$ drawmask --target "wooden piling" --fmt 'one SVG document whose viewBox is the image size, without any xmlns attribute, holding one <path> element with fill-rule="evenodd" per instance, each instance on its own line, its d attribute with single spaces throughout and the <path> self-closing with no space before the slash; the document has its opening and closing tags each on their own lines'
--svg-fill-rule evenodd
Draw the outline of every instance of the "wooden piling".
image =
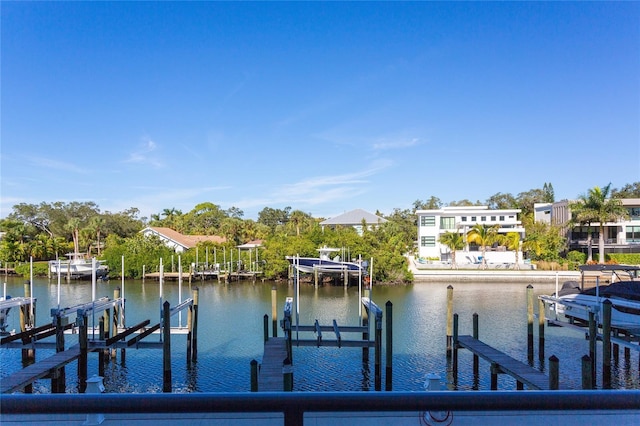
<svg viewBox="0 0 640 426">
<path fill-rule="evenodd" d="M 198 316 L 199 289 L 200 288 L 195 287 L 192 292 L 193 303 L 192 334 L 192 361 L 197 361 L 197 338 Z"/>
<path fill-rule="evenodd" d="M 539 347 L 539 360 L 543 361 L 545 357 L 545 308 L 544 310 L 545 305 L 543 300 L 539 300 L 538 307 L 539 305 L 538 311 L 539 310 L 538 318 L 539 342 L 538 349 Z"/>
<path fill-rule="evenodd" d="M 163 302 L 163 325 L 162 330 L 163 334 L 163 393 L 170 393 L 172 389 L 171 353 L 171 338 L 170 315 L 170 305 L 168 301 Z"/>
<path fill-rule="evenodd" d="M 549 359 L 549 386 L 550 390 L 559 390 L 559 359 L 553 354 Z"/>
<path fill-rule="evenodd" d="M 393 348 L 393 343 L 392 332 L 393 328 L 392 313 L 392 308 L 393 306 L 391 301 L 387 301 L 385 306 L 386 310 L 386 360 L 385 383 L 385 391 L 392 391 L 392 379 L 393 375 L 392 371 Z"/>
<path fill-rule="evenodd" d="M 450 284 L 447 288 L 447 302 L 446 337 L 446 354 L 447 358 L 451 358 L 453 350 L 452 338 L 453 332 L 452 333 L 453 325 L 453 288 Z"/>
<path fill-rule="evenodd" d="M 593 385 L 593 376 L 592 372 L 593 368 L 591 359 L 588 355 L 584 355 L 581 359 L 581 363 L 582 367 L 581 371 L 582 373 L 582 389 L 586 390 L 590 390 L 594 388 Z"/>
<path fill-rule="evenodd" d="M 101 348 L 98 352 L 98 375 L 104 378 L 105 368 L 104 370 L 105 358 L 105 351 Z M 105 324 L 104 317 L 100 315 L 99 322 L 99 340 L 104 340 L 105 330 Z"/>
<path fill-rule="evenodd" d="M 454 382 L 454 385 L 457 385 L 458 360 L 458 315 L 457 313 L 453 315 L 453 321 L 452 352 L 452 358 Z"/>
<path fill-rule="evenodd" d="M 293 369 L 291 360 L 288 358 L 286 358 L 283 363 L 283 389 L 285 392 L 289 392 L 293 391 Z"/>
<path fill-rule="evenodd" d="M 597 331 L 597 325 L 595 320 L 595 316 L 594 312 L 589 312 L 589 357 L 591 361 L 591 368 L 590 370 L 592 375 L 591 382 L 594 386 L 596 382 L 596 353 Z"/>
<path fill-rule="evenodd" d="M 84 311 L 79 311 L 77 314 L 78 331 L 79 333 L 78 338 L 80 351 L 80 355 L 78 359 L 78 389 L 79 393 L 85 393 L 87 385 L 86 383 L 87 377 L 88 340 L 87 331 L 87 316 Z"/>
<path fill-rule="evenodd" d="M 382 329 L 382 315 L 376 314 L 375 319 L 375 365 L 374 369 L 375 391 L 381 391 L 381 363 Z"/>
<path fill-rule="evenodd" d="M 274 286 L 272 286 L 271 294 L 272 310 L 272 333 L 273 337 L 277 337 L 278 332 L 277 305 L 277 288 L 274 284 Z"/>
<path fill-rule="evenodd" d="M 493 390 L 497 390 L 498 386 L 498 381 L 499 365 L 495 363 L 491 363 L 490 372 L 490 389 Z"/>
<path fill-rule="evenodd" d="M 52 393 L 65 393 L 66 389 L 66 371 L 64 366 L 63 366 L 56 370 L 55 378 L 55 382 L 52 378 Z M 64 328 L 62 323 L 62 319 L 60 315 L 56 314 L 54 319 L 55 323 L 56 331 L 56 352 L 63 352 L 65 348 Z"/>
<path fill-rule="evenodd" d="M 113 311 L 112 326 L 114 331 L 114 335 L 118 333 L 119 320 L 121 313 L 121 307 L 119 304 L 114 307 Z M 120 293 L 121 289 L 118 287 L 114 289 L 114 300 L 118 300 L 120 297 Z M 117 351 L 114 347 L 111 351 L 111 359 L 116 359 Z"/>
<path fill-rule="evenodd" d="M 534 346 L 533 319 L 533 286 L 529 284 L 527 287 L 527 348 L 528 360 L 531 365 L 533 362 L 533 357 L 534 351 L 533 344 Z"/>
<path fill-rule="evenodd" d="M 362 341 L 369 341 L 369 313 L 368 308 L 362 310 L 362 326 L 366 328 L 362 335 Z M 362 349 L 362 358 L 363 364 L 368 363 L 369 359 L 369 347 L 365 345 Z M 371 289 L 364 289 L 364 296 L 371 300 Z"/>
<path fill-rule="evenodd" d="M 257 392 L 258 390 L 258 364 L 257 360 L 253 359 L 250 363 L 251 369 L 251 376 L 250 391 L 253 392 Z"/>
<path fill-rule="evenodd" d="M 263 319 L 263 335 L 264 343 L 266 343 L 269 339 L 269 333 L 268 326 L 269 318 L 267 314 L 264 314 Z"/>
<path fill-rule="evenodd" d="M 478 314 L 474 312 L 473 317 L 473 338 L 478 339 L 479 339 L 479 321 Z M 479 376 L 479 357 L 478 355 L 474 353 L 473 356 L 473 370 L 474 378 L 480 377 Z"/>
<path fill-rule="evenodd" d="M 612 305 L 611 301 L 608 299 L 603 302 L 603 323 L 602 330 L 603 352 L 603 370 L 602 385 L 603 389 L 611 389 L 611 325 Z"/>
</svg>

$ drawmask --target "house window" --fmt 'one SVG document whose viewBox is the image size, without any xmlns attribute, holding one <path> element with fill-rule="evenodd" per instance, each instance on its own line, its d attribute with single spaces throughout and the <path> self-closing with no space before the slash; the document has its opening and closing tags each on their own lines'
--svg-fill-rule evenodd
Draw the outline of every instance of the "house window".
<svg viewBox="0 0 640 426">
<path fill-rule="evenodd" d="M 640 243 L 640 226 L 627 226 L 626 229 L 626 239 L 627 243 Z"/>
<path fill-rule="evenodd" d="M 636 220 L 640 220 L 640 207 L 633 207 L 628 209 L 630 219 L 635 221 Z"/>
<path fill-rule="evenodd" d="M 424 247 L 435 247 L 436 240 L 434 236 L 424 236 L 422 237 L 421 238 L 421 246 Z"/>
<path fill-rule="evenodd" d="M 496 221 L 496 216 L 491 216 L 491 221 L 494 222 Z"/>
<path fill-rule="evenodd" d="M 486 216 L 481 216 L 481 220 L 482 222 L 486 222 Z"/>
<path fill-rule="evenodd" d="M 461 221 L 464 222 L 468 221 L 467 220 L 467 218 L 468 217 L 465 216 L 461 217 Z"/>
<path fill-rule="evenodd" d="M 477 217 L 476 216 L 472 216 L 471 219 L 472 222 L 476 222 L 477 221 Z"/>
<path fill-rule="evenodd" d="M 505 216 L 499 216 L 499 220 L 502 221 L 506 220 L 505 219 Z"/>
<path fill-rule="evenodd" d="M 440 228 L 443 229 L 455 229 L 455 218 L 453 217 L 441 217 L 440 220 Z"/>
<path fill-rule="evenodd" d="M 421 226 L 435 226 L 436 222 L 435 220 L 435 216 L 421 216 Z"/>
</svg>

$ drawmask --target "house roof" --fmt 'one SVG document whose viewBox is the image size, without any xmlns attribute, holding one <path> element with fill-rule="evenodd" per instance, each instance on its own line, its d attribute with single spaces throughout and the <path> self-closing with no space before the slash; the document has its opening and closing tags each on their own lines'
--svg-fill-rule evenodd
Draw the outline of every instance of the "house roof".
<svg viewBox="0 0 640 426">
<path fill-rule="evenodd" d="M 383 223 L 387 222 L 387 220 L 374 214 L 373 214 L 361 209 L 356 209 L 338 216 L 331 218 L 321 222 L 320 225 L 345 225 L 356 226 L 362 224 L 363 218 L 367 224 L 376 224 Z"/>
<path fill-rule="evenodd" d="M 162 227 L 147 227 L 143 232 L 147 229 L 160 236 L 173 241 L 186 248 L 193 248 L 199 243 L 205 241 L 209 241 L 222 244 L 222 243 L 226 242 L 226 238 L 212 235 L 184 235 L 170 228 Z"/>
<path fill-rule="evenodd" d="M 262 246 L 262 240 L 253 240 L 241 245 L 236 246 L 238 247 L 236 248 L 243 249 L 248 249 L 260 247 Z"/>
</svg>

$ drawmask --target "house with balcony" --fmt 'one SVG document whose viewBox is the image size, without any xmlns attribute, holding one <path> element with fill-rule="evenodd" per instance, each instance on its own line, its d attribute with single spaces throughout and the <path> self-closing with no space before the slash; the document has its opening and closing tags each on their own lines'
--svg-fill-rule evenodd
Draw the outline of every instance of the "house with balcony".
<svg viewBox="0 0 640 426">
<path fill-rule="evenodd" d="M 441 235 L 450 232 L 456 232 L 462 234 L 466 242 L 466 234 L 477 224 L 491 226 L 498 225 L 498 234 L 506 234 L 512 232 L 518 232 L 522 241 L 525 236 L 525 230 L 518 218 L 521 209 L 509 209 L 491 210 L 486 206 L 463 206 L 461 207 L 444 207 L 440 209 L 416 211 L 418 223 L 418 256 L 423 259 L 438 259 L 444 262 L 450 262 L 452 257 L 450 249 L 445 245 L 439 242 Z M 516 260 L 516 252 L 507 250 L 507 248 L 496 243 L 490 247 L 485 248 L 486 263 L 513 264 Z M 481 248 L 473 244 L 466 243 L 464 249 L 456 253 L 456 264 L 462 264 L 481 263 Z M 522 262 L 522 255 L 518 251 L 517 259 Z"/>
<path fill-rule="evenodd" d="M 553 203 L 536 204 L 534 208 L 536 221 L 542 221 L 560 226 L 567 239 L 569 251 L 575 250 L 588 253 L 589 235 L 591 235 L 591 244 L 595 254 L 599 244 L 599 223 L 586 224 L 570 226 L 571 212 L 569 207 L 570 201 L 563 200 Z M 640 253 L 640 198 L 626 198 L 621 200 L 622 204 L 628 211 L 628 218 L 615 222 L 604 223 L 605 253 Z"/>
</svg>

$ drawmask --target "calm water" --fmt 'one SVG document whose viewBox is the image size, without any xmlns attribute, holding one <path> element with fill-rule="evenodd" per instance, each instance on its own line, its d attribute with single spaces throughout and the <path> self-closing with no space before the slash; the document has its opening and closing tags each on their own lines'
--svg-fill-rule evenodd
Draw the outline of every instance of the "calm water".
<svg viewBox="0 0 640 426">
<path fill-rule="evenodd" d="M 207 281 L 198 283 L 200 297 L 197 364 L 188 369 L 186 363 L 186 336 L 172 336 L 173 392 L 242 392 L 250 389 L 250 360 L 261 360 L 263 349 L 263 315 L 271 313 L 271 287 L 276 284 L 278 292 L 278 314 L 281 319 L 285 296 L 294 296 L 294 287 L 286 283 L 236 282 L 229 284 Z M 388 300 L 393 303 L 393 390 L 423 391 L 425 374 L 435 372 L 441 376 L 443 383 L 451 382 L 445 357 L 446 327 L 446 283 L 422 283 L 409 286 L 379 286 L 373 288 L 372 299 L 382 308 Z M 526 348 L 527 342 L 526 284 L 475 284 L 454 284 L 454 311 L 459 314 L 460 334 L 472 334 L 472 313 L 478 313 L 480 339 L 519 360 L 527 362 Z M 374 353 L 371 349 L 369 366 L 363 366 L 361 348 L 303 348 L 294 348 L 295 391 L 348 391 L 373 390 Z M 317 318 L 322 325 L 330 325 L 335 318 L 339 325 L 357 325 L 359 319 L 358 288 L 319 287 L 303 284 L 300 297 L 300 324 L 313 324 Z M 119 359 L 105 367 L 105 385 L 107 392 L 162 392 L 162 351 L 154 349 L 129 349 L 124 366 Z M 562 328 L 546 328 L 546 358 L 555 354 L 560 360 L 561 385 L 580 388 L 580 357 L 588 353 L 588 343 L 582 333 Z M 128 326 L 150 318 L 152 325 L 160 321 L 159 282 L 131 280 L 125 283 Z M 34 282 L 34 294 L 37 299 L 37 326 L 50 322 L 50 308 L 58 305 L 58 282 L 37 278 Z M 480 378 L 473 378 L 471 355 L 462 349 L 459 359 L 458 389 L 490 389 L 489 364 L 480 361 Z M 640 389 L 638 353 L 633 351 L 629 362 L 622 355 L 613 372 L 614 387 Z M 67 284 L 63 281 L 60 287 L 61 308 L 91 301 L 92 282 L 77 281 Z M 3 377 L 21 368 L 20 351 L 15 349 L 0 349 L 1 373 Z M 178 282 L 164 282 L 164 298 L 175 306 L 180 298 Z M 4 278 L 10 296 L 23 296 L 24 278 Z M 113 297 L 114 288 L 122 286 L 119 280 L 97 283 L 95 295 Z M 76 362 L 67 367 L 67 392 L 76 392 Z M 534 295 L 551 294 L 556 286 L 552 284 L 535 284 Z M 515 381 L 506 375 L 499 375 L 499 389 L 515 389 Z M 97 354 L 89 354 L 89 377 L 97 373 Z M 49 392 L 49 379 L 35 383 L 34 392 Z M 20 327 L 17 311 L 9 314 L 9 329 Z M 547 366 L 537 360 L 537 322 L 535 323 L 535 367 L 545 370 Z M 37 360 L 55 353 L 48 349 L 37 349 Z M 183 286 L 183 300 L 191 295 L 186 282 Z M 78 338 L 66 335 L 67 346 L 75 344 Z M 178 326 L 178 315 L 172 317 L 172 326 Z M 316 335 L 308 333 L 299 337 L 313 339 Z M 334 339 L 333 333 L 325 333 L 324 339 Z M 359 337 L 353 334 L 344 334 L 343 339 Z M 157 340 L 158 334 L 146 339 Z M 598 386 L 602 382 L 598 372 Z M 186 313 L 181 321 L 186 324 Z"/>
</svg>

